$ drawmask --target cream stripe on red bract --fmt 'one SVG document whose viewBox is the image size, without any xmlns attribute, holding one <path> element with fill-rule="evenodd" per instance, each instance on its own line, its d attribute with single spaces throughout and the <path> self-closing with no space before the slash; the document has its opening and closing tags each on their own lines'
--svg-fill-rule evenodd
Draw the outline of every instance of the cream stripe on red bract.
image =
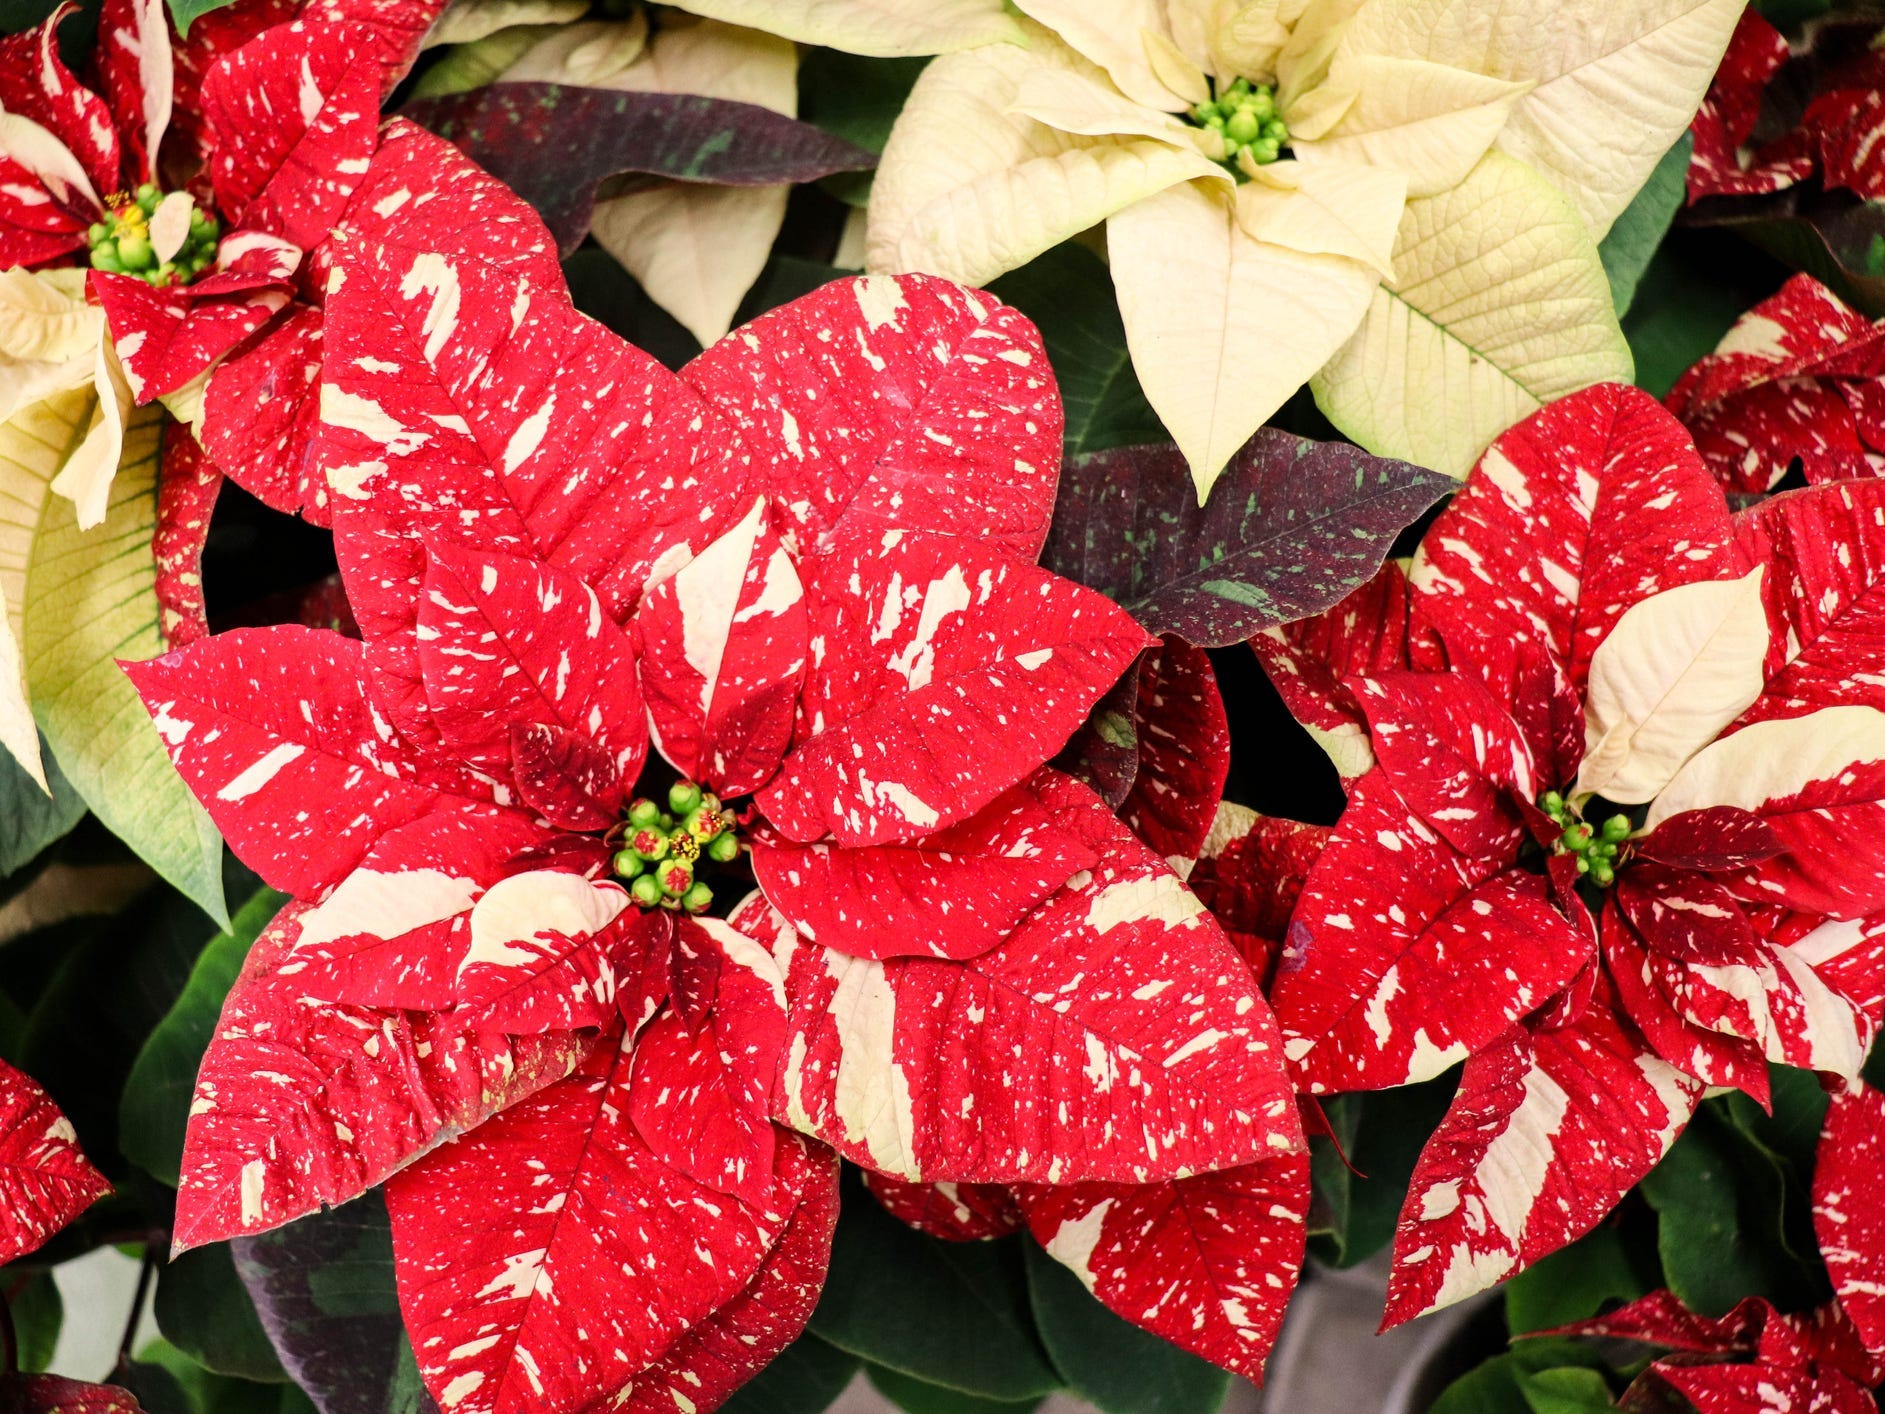
<svg viewBox="0 0 1885 1414">
<path fill-rule="evenodd" d="M 1099 857 L 989 951 L 962 962 L 912 957 L 875 962 L 802 940 L 782 925 L 773 940 L 791 1002 L 787 1050 L 775 1092 L 775 1115 L 867 1166 L 912 1180 L 979 1182 L 1147 1182 L 1280 1157 L 1303 1142 L 1272 1019 L 1239 955 L 1174 873 L 1126 830 L 1085 786 L 1047 770 L 1031 783 L 1045 805 Z"/>
<path fill-rule="evenodd" d="M 816 556 L 850 534 L 870 537 L 910 526 L 985 539 L 1006 554 L 1032 563 L 1046 538 L 1058 476 L 1063 419 L 1060 400 L 1039 334 L 1025 317 L 981 292 L 930 277 L 876 277 L 833 283 L 734 332 L 682 369 L 681 377 L 726 413 L 734 438 L 731 457 L 750 466 L 758 484 L 776 501 L 804 556 Z"/>
<path fill-rule="evenodd" d="M 1075 1272 L 1101 1302 L 1117 1314 L 1222 1367 L 1258 1381 L 1278 1333 L 1303 1260 L 1310 1193 L 1308 1153 L 1296 1149 L 1266 1161 L 1150 1185 L 1089 1184 L 1052 1188 L 1024 1187 L 1017 1194 L 1033 1236 L 1055 1257 Z"/>
<path fill-rule="evenodd" d="M 1517 1029 L 1467 1062 L 1457 1097 L 1417 1164 L 1396 1232 L 1384 1328 L 1458 1300 L 1513 1274 L 1593 1227 L 1662 1156 L 1687 1124 L 1703 1086 L 1656 1056 L 1611 1015 L 1608 999 L 1600 995 L 1577 1023 L 1542 1033 Z"/>
<path fill-rule="evenodd" d="M 433 1147 L 566 1074 L 590 1048 L 590 1038 L 566 1033 L 519 1039 L 475 1033 L 447 1014 L 419 1014 L 316 1001 L 282 974 L 308 906 L 291 903 L 257 940 L 224 1006 L 197 1081 L 183 1157 L 174 1245 L 181 1249 L 274 1227 L 356 1196 Z"/>
</svg>

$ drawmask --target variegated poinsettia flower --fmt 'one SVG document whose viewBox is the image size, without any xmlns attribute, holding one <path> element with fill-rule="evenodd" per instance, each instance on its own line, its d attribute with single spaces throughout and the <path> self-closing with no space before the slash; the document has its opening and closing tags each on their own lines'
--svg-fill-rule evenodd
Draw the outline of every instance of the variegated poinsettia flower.
<svg viewBox="0 0 1885 1414">
<path fill-rule="evenodd" d="M 487 82 L 540 82 L 633 92 L 687 94 L 754 105 L 788 117 L 796 117 L 798 55 L 794 43 L 773 35 L 663 8 L 651 15 L 642 9 L 626 19 L 508 25 L 446 57 L 443 76 L 419 90 L 426 95 Z M 727 334 L 745 294 L 759 276 L 784 219 L 790 185 L 753 187 L 648 179 L 629 192 L 597 201 L 589 231 L 641 284 L 648 295 L 706 347 Z"/>
<path fill-rule="evenodd" d="M 890 137 L 870 206 L 869 268 L 930 271 L 978 285 L 1103 221 L 1131 356 L 1146 394 L 1185 454 L 1202 497 L 1238 447 L 1307 379 L 1328 416 L 1361 445 L 1463 476 L 1493 436 L 1551 399 L 1631 371 L 1595 245 L 1690 120 L 1732 32 L 1743 0 L 1255 0 L 1018 0 L 1029 42 L 945 56 L 926 68 Z"/>
</svg>

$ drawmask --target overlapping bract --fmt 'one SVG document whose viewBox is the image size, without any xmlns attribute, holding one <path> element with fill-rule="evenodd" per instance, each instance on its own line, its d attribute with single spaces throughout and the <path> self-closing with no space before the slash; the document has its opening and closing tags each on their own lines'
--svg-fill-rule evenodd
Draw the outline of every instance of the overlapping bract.
<svg viewBox="0 0 1885 1414">
<path fill-rule="evenodd" d="M 9 1262 L 35 1249 L 111 1188 L 80 1151 L 75 1130 L 44 1090 L 28 1076 L 0 1062 L 0 1261 Z"/>
<path fill-rule="evenodd" d="M 1729 491 L 1766 492 L 1782 481 L 1797 458 L 1809 483 L 1878 475 L 1885 466 L 1885 329 L 1847 306 L 1811 276 L 1801 274 L 1740 318 L 1716 348 L 1682 376 L 1667 398 L 1668 407 L 1688 426 L 1705 461 Z"/>
<path fill-rule="evenodd" d="M 429 1388 L 452 1410 L 571 1409 L 606 1395 L 658 1404 L 675 1379 L 706 1409 L 797 1333 L 820 1281 L 834 1204 L 832 1148 L 911 1180 L 1144 1186 L 1235 1165 L 1301 1214 L 1305 1152 L 1273 1022 L 1245 963 L 1170 865 L 1133 837 L 1086 787 L 1044 766 L 1150 638 L 1108 600 L 1036 567 L 1058 470 L 1059 402 L 1033 327 L 986 296 L 926 277 L 845 280 L 762 318 L 674 376 L 573 310 L 542 222 L 437 139 L 397 120 L 387 126 L 330 244 L 316 425 L 299 446 L 328 489 L 342 571 L 365 641 L 294 627 L 220 634 L 128 669 L 189 784 L 251 867 L 298 898 L 229 1000 L 199 1088 L 180 1188 L 179 1239 L 188 1244 L 271 1227 L 388 1178 L 405 1313 Z M 725 797 L 743 795 L 760 886 L 727 923 L 636 906 L 611 875 L 612 836 L 654 747 L 672 767 Z M 1248 1279 L 1292 1276 L 1301 1226 L 1277 1219 Z M 1227 1343 L 1254 1368 L 1273 1335 L 1286 1285 Z"/>
<path fill-rule="evenodd" d="M 1840 482 L 1778 497 L 1736 517 L 1679 424 L 1641 392 L 1603 386 L 1555 404 L 1495 442 L 1403 575 L 1396 566 L 1321 621 L 1269 635 L 1260 654 L 1287 698 L 1358 766 L 1347 811 L 1305 881 L 1273 987 L 1288 1054 L 1309 1090 L 1376 1088 L 1425 1079 L 1466 1058 L 1459 1095 L 1420 1161 L 1401 1220 L 1387 1313 L 1390 1324 L 1481 1289 L 1585 1232 L 1664 1154 L 1709 1084 L 1742 1088 L 1764 1101 L 1770 1059 L 1854 1084 L 1878 1025 L 1885 956 L 1866 921 L 1885 906 L 1885 701 L 1868 669 L 1880 525 L 1876 482 Z"/>
</svg>

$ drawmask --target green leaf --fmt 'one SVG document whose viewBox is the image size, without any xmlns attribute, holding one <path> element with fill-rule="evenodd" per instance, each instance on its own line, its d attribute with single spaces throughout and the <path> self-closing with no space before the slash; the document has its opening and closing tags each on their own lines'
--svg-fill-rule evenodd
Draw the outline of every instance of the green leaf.
<svg viewBox="0 0 1885 1414">
<path fill-rule="evenodd" d="M 183 992 L 196 961 L 214 931 L 198 907 L 175 892 L 156 885 L 139 896 L 116 918 L 101 920 L 65 952 L 32 1008 L 20 1049 L 21 1067 L 43 1084 L 76 1127 L 83 1151 L 117 1184 L 130 1176 L 118 1143 L 119 1099 L 133 1064 L 145 1042 Z M 254 876 L 232 867 L 231 881 L 254 888 Z"/>
<path fill-rule="evenodd" d="M 1594 383 L 1629 379 L 1630 359 L 1598 253 L 1581 216 L 1560 191 L 1530 165 L 1494 151 L 1454 188 L 1408 202 L 1399 233 L 1394 279 L 1378 286 L 1361 327 L 1310 382 L 1318 405 L 1334 424 L 1365 448 L 1463 478 L 1493 438 L 1538 408 Z"/>
<path fill-rule="evenodd" d="M 40 752 L 51 792 L 48 796 L 7 751 L 0 751 L 0 876 L 11 875 L 72 829 L 85 814 L 86 803 L 63 776 L 43 739 Z"/>
<path fill-rule="evenodd" d="M 17 1342 L 18 1367 L 24 1373 L 44 1372 L 51 1362 L 63 1321 L 63 1302 L 58 1288 L 49 1269 L 25 1276 L 8 1303 Z"/>
<path fill-rule="evenodd" d="M 170 11 L 179 34 L 187 37 L 191 23 L 200 16 L 231 4 L 235 0 L 168 0 Z"/>
<path fill-rule="evenodd" d="M 1635 360 L 1635 382 L 1658 399 L 1666 395 L 1684 371 L 1714 348 L 1750 302 L 1737 288 L 1718 279 L 1708 266 L 1689 258 L 1687 252 L 1667 242 L 1652 259 L 1640 283 L 1623 327 Z"/>
<path fill-rule="evenodd" d="M 1504 1288 L 1508 1329 L 1515 1335 L 1562 1326 L 1597 1314 L 1608 1300 L 1629 1301 L 1647 1293 L 1657 1274 L 1643 1274 L 1634 1256 L 1638 1249 L 1630 1243 L 1621 1224 L 1596 1228 L 1573 1243 L 1545 1257 L 1507 1282 Z"/>
<path fill-rule="evenodd" d="M 799 118 L 870 152 L 881 154 L 896 119 L 929 57 L 870 58 L 822 48 L 806 51 L 799 68 Z M 868 202 L 873 174 L 868 172 L 836 173 L 819 183 L 833 197 L 860 208 Z"/>
<path fill-rule="evenodd" d="M 1049 1393 L 1062 1385 L 1034 1329 L 1020 1240 L 952 1244 L 919 1234 L 885 1213 L 847 1170 L 844 1200 L 824 1292 L 808 1326 L 814 1334 L 841 1349 L 916 1379 L 994 1400 L 1022 1401 Z"/>
<path fill-rule="evenodd" d="M 1451 1103 L 1457 1084 L 1457 1072 L 1415 1085 L 1399 1087 L 1390 1092 L 1351 1094 L 1324 1101 L 1324 1110 L 1353 1170 L 1344 1163 L 1335 1143 L 1323 1136 L 1312 1140 L 1312 1178 L 1317 1202 L 1311 1215 L 1312 1251 L 1322 1260 L 1338 1267 L 1351 1267 L 1380 1251 L 1391 1239 L 1419 1153 Z"/>
<path fill-rule="evenodd" d="M 1518 1386 L 1532 1414 L 1589 1414 L 1616 1408 L 1608 1383 L 1599 1371 L 1587 1368 L 1561 1367 L 1533 1373 L 1521 1371 L 1517 1378 Z"/>
<path fill-rule="evenodd" d="M 50 398 L 0 429 L 0 487 L 6 494 L 0 522 L 28 542 L 21 595 L 21 649 L 35 718 L 64 775 L 102 823 L 222 926 L 228 922 L 221 891 L 221 839 L 171 764 L 158 732 L 116 660 L 150 658 L 168 650 L 160 628 L 152 546 L 163 412 L 151 407 L 127 420 L 122 460 L 112 485 L 105 523 L 81 533 L 71 504 L 51 496 L 49 484 L 88 425 L 96 399 L 87 388 Z"/>
<path fill-rule="evenodd" d="M 1226 1372 L 1119 1317 L 1105 1307 L 1070 1270 L 1029 1241 L 1025 1250 L 1031 1305 L 1042 1341 L 1071 1390 L 1107 1414 L 1214 1414 L 1225 1398 L 1230 1378 Z"/>
<path fill-rule="evenodd" d="M 197 958 L 181 994 L 144 1043 L 127 1077 L 120 1104 L 119 1145 L 126 1158 L 173 1188 L 178 1183 L 188 1110 L 198 1068 L 211 1039 L 222 1005 L 256 937 L 287 900 L 287 896 L 265 888 L 255 893 L 238 911 L 229 929 L 212 939 Z"/>
<path fill-rule="evenodd" d="M 261 1382 L 278 1383 L 288 1379 L 238 1276 L 227 1244 L 216 1244 L 181 1253 L 161 1268 L 153 1308 L 159 1330 L 172 1345 L 215 1374 Z"/>
<path fill-rule="evenodd" d="M 1764 1295 L 1783 1310 L 1805 1309 L 1830 1295 L 1814 1249 L 1796 1256 L 1787 1243 L 1786 1195 L 1765 1156 L 1722 1117 L 1719 1106 L 1705 1105 L 1662 1162 L 1645 1177 L 1639 1188 L 1659 1217 L 1658 1245 L 1666 1284 L 1692 1311 L 1720 1317 L 1747 1295 Z M 1812 1242 L 1809 1219 L 1803 1241 Z"/>
<path fill-rule="evenodd" d="M 1629 310 L 1642 277 L 1684 202 L 1686 175 L 1693 148 L 1693 136 L 1686 130 L 1658 163 L 1641 189 L 1618 217 L 1599 246 L 1599 254 L 1609 281 L 1614 305 L 1619 318 Z"/>
<path fill-rule="evenodd" d="M 1025 313 L 1040 330 L 1059 384 L 1066 416 L 1065 447 L 1068 456 L 1122 446 L 1166 441 L 1166 433 L 1146 400 L 1132 367 L 1109 273 L 1097 253 L 1076 242 L 1066 242 L 989 285 L 990 292 Z"/>
<path fill-rule="evenodd" d="M 1602 1360 L 1591 1348 L 1570 1339 L 1551 1338 L 1518 1342 L 1511 1351 L 1486 1361 L 1453 1382 L 1432 1405 L 1429 1414 L 1521 1414 L 1532 1407 L 1528 1399 L 1526 1385 L 1529 1377 L 1567 1367 L 1595 1372 L 1602 1368 Z"/>
<path fill-rule="evenodd" d="M 930 61 L 928 57 L 871 58 L 819 47 L 805 52 L 799 67 L 799 118 L 868 151 L 882 154 L 893 125 L 921 73 Z"/>
<path fill-rule="evenodd" d="M 994 1400 L 923 1382 L 884 1367 L 872 1366 L 866 1370 L 871 1383 L 906 1414 L 1030 1414 L 1041 1402 L 1040 1398 L 1012 1401 Z"/>
<path fill-rule="evenodd" d="M 799 1337 L 753 1379 L 739 1389 L 721 1408 L 721 1414 L 822 1414 L 837 1398 L 861 1366 L 857 1357 L 808 1334 Z"/>
<path fill-rule="evenodd" d="M 220 1376 L 204 1368 L 161 1337 L 147 1342 L 121 1383 L 136 1395 L 147 1414 L 317 1414 L 307 1396 L 293 1384 L 261 1383 Z"/>
</svg>

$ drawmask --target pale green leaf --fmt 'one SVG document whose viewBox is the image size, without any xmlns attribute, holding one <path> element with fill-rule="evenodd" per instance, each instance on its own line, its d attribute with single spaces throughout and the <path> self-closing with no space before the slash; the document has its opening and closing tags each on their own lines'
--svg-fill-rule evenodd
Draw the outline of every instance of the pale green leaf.
<svg viewBox="0 0 1885 1414">
<path fill-rule="evenodd" d="M 7 495 L 0 516 L 0 584 L 21 584 L 22 648 L 35 718 L 64 775 L 98 818 L 174 886 L 225 926 L 229 922 L 221 893 L 221 837 L 172 766 L 155 727 L 117 661 L 146 659 L 167 651 L 159 625 L 152 549 L 163 414 L 155 409 L 138 412 L 126 427 L 123 454 L 102 526 L 80 532 L 68 505 L 50 500 L 49 484 L 90 423 L 94 393 L 83 388 L 48 400 L 16 417 L 0 455 L 0 483 Z"/>
<path fill-rule="evenodd" d="M 1492 439 L 1546 403 L 1598 382 L 1630 380 L 1631 363 L 1595 243 L 1568 202 L 1529 166 L 1495 152 L 1487 155 L 1458 188 L 1408 203 L 1395 253 L 1396 279 L 1377 288 L 1360 329 L 1311 382 L 1318 406 L 1342 431 L 1369 450 L 1463 477 Z"/>
</svg>

